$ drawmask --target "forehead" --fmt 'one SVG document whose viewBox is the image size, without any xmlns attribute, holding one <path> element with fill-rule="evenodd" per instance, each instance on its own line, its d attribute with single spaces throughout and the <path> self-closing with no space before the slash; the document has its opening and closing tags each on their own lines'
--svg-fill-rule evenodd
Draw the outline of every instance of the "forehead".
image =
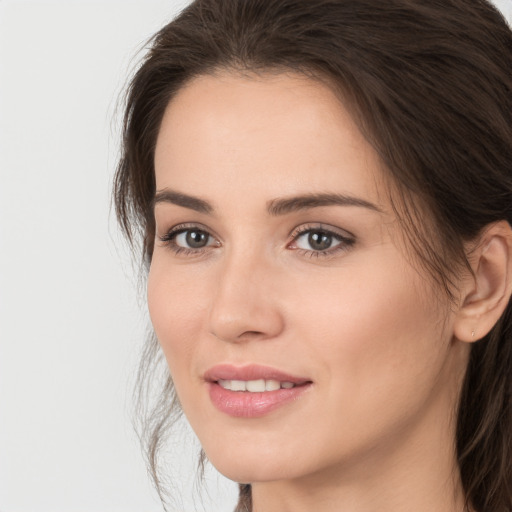
<svg viewBox="0 0 512 512">
<path fill-rule="evenodd" d="M 378 202 L 384 198 L 377 198 L 383 175 L 377 154 L 364 138 L 342 102 L 327 85 L 297 74 L 243 75 L 226 72 L 195 78 L 179 91 L 169 104 L 164 115 L 156 146 L 155 161 L 157 188 L 171 187 L 190 194 L 206 191 L 213 193 L 240 188 L 268 196 L 309 192 L 331 192 L 359 194 Z"/>
</svg>

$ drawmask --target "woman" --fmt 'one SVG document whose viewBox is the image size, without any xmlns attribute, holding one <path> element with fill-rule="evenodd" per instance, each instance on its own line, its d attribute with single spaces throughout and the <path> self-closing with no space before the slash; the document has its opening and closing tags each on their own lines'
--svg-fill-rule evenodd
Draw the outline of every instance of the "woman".
<svg viewBox="0 0 512 512">
<path fill-rule="evenodd" d="M 149 419 L 149 458 L 155 474 L 162 437 L 181 407 L 214 467 L 241 486 L 238 511 L 369 511 L 504 512 L 512 509 L 511 447 L 512 421 L 510 400 L 512 359 L 510 299 L 512 285 L 512 33 L 496 9 L 483 0 L 205 0 L 197 0 L 155 36 L 149 53 L 129 86 L 124 132 L 124 145 L 115 185 L 116 208 L 121 224 L 131 240 L 140 229 L 148 274 L 148 303 L 153 326 L 170 371 L 164 395 Z M 141 365 L 150 380 L 150 362 Z"/>
</svg>

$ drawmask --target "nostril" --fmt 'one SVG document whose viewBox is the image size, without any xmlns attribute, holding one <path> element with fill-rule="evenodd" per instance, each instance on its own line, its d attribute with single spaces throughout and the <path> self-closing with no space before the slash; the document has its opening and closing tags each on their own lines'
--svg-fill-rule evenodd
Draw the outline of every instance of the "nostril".
<svg viewBox="0 0 512 512">
<path fill-rule="evenodd" d="M 240 334 L 234 337 L 233 340 L 236 341 L 241 341 L 248 340 L 260 337 L 264 337 L 265 335 L 263 332 L 259 331 L 245 331 Z M 222 341 L 231 341 L 225 337 L 218 335 L 216 332 L 212 331 L 211 334 L 216 338 Z"/>
<path fill-rule="evenodd" d="M 245 331 L 236 338 L 240 341 L 255 339 L 259 338 L 263 338 L 265 337 L 265 333 L 258 331 Z"/>
</svg>

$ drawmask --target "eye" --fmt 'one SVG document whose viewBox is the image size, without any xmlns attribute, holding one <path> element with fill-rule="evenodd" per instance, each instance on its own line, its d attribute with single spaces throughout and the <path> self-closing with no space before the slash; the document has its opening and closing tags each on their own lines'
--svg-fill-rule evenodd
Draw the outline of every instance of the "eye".
<svg viewBox="0 0 512 512">
<path fill-rule="evenodd" d="M 211 246 L 221 246 L 215 237 L 211 235 L 208 231 L 197 226 L 192 226 L 178 225 L 171 229 L 164 235 L 159 237 L 162 242 L 177 254 L 189 255 L 199 254 Z"/>
<path fill-rule="evenodd" d="M 326 256 L 335 254 L 336 252 L 346 250 L 355 243 L 355 238 L 348 234 L 344 235 L 333 230 L 325 228 L 321 226 L 312 227 L 308 226 L 302 226 L 292 235 L 293 241 L 288 247 L 294 249 L 302 251 L 305 255 L 314 256 Z"/>
<path fill-rule="evenodd" d="M 342 242 L 336 239 L 333 234 L 323 231 L 316 230 L 318 231 L 312 231 L 306 232 L 296 238 L 296 244 L 297 248 L 318 251 L 324 251 L 333 247 L 333 245 L 338 245 Z"/>
<path fill-rule="evenodd" d="M 174 236 L 174 243 L 179 247 L 194 249 L 198 249 L 211 245 L 212 237 L 206 232 L 201 230 L 195 229 L 190 229 L 183 231 Z"/>
</svg>

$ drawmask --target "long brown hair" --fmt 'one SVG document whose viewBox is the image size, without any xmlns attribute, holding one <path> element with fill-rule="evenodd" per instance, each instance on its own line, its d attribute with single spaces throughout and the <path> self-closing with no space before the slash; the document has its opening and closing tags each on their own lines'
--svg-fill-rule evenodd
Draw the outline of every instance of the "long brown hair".
<svg viewBox="0 0 512 512">
<path fill-rule="evenodd" d="M 196 0 L 153 37 L 146 57 L 130 83 L 126 101 L 122 153 L 115 180 L 115 206 L 121 226 L 131 241 L 141 240 L 144 263 L 150 264 L 155 233 L 152 204 L 155 192 L 154 149 L 164 110 L 177 91 L 190 79 L 222 69 L 254 72 L 289 70 L 329 83 L 341 96 L 366 138 L 375 147 L 401 195 L 395 209 L 423 268 L 452 299 L 454 271 L 465 263 L 464 242 L 475 238 L 487 224 L 504 219 L 512 224 L 512 33 L 502 15 L 486 0 Z M 485 338 L 473 345 L 459 404 L 456 445 L 459 465 L 467 502 L 480 512 L 504 512 L 512 510 L 512 313 L 510 304 L 499 322 Z M 163 487 L 158 471 L 159 452 L 166 434 L 180 410 L 170 376 L 166 374 L 162 397 L 145 412 L 143 427 L 148 459 L 157 488 L 163 497 Z M 151 380 L 158 351 L 154 336 L 141 365 L 140 382 Z M 238 511 L 251 511 L 251 488 L 241 485 Z M 428 230 L 417 221 L 425 210 L 433 226 Z M 141 403 L 148 397 L 142 392 Z"/>
</svg>

